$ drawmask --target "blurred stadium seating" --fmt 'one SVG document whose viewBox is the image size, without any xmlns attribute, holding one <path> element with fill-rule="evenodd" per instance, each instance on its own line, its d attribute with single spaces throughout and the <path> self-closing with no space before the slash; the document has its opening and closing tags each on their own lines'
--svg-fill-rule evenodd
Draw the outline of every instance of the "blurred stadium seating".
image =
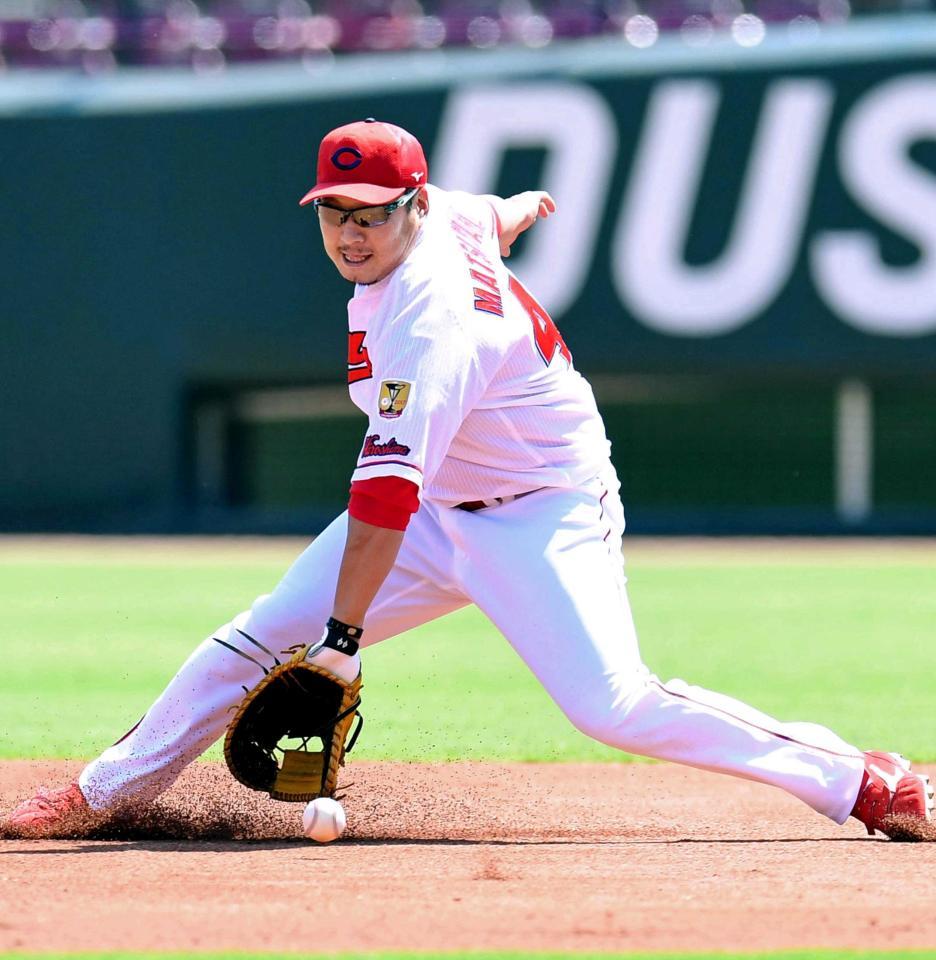
<svg viewBox="0 0 936 960">
<path fill-rule="evenodd" d="M 221 70 L 229 62 L 328 57 L 334 52 L 380 50 L 435 49 L 444 46 L 466 46 L 485 49 L 509 45 L 541 48 L 555 40 L 600 35 L 619 35 L 626 45 L 639 48 L 653 45 L 661 30 L 678 32 L 688 45 L 704 45 L 718 32 L 730 33 L 742 46 L 759 44 L 771 26 L 808 32 L 818 25 L 876 12 L 915 11 L 930 8 L 934 0 L 541 0 L 438 0 L 193 0 L 0 0 L 0 67 L 71 67 L 95 74 L 126 64 L 190 66 L 199 71 Z"/>
</svg>

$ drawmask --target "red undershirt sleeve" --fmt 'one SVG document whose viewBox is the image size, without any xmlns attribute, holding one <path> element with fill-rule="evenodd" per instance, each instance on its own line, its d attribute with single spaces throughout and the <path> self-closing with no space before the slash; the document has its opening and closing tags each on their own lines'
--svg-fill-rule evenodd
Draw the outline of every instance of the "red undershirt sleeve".
<svg viewBox="0 0 936 960">
<path fill-rule="evenodd" d="M 396 476 L 386 475 L 352 482 L 348 509 L 349 515 L 360 521 L 376 526 L 403 531 L 407 526 L 411 517 L 419 508 L 419 488 L 412 481 Z"/>
</svg>

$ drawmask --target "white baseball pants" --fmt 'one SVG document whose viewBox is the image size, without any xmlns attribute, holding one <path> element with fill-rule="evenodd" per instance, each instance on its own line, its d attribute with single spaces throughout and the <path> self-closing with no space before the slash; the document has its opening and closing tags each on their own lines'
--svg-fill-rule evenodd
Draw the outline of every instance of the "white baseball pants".
<svg viewBox="0 0 936 960">
<path fill-rule="evenodd" d="M 580 489 L 546 489 L 496 507 L 471 513 L 425 502 L 410 523 L 395 567 L 380 590 L 365 620 L 364 646 L 376 643 L 473 602 L 493 621 L 574 725 L 595 739 L 628 752 L 738 776 L 780 787 L 837 822 L 845 822 L 855 802 L 864 769 L 863 753 L 820 725 L 780 722 L 736 700 L 675 680 L 662 684 L 642 663 L 627 597 L 620 550 L 624 521 L 616 477 L 610 463 L 601 475 Z M 346 513 L 337 519 L 302 553 L 275 588 L 197 647 L 134 731 L 87 766 L 78 781 L 91 806 L 100 810 L 133 798 L 148 800 L 168 788 L 184 767 L 223 734 L 236 705 L 286 647 L 317 639 L 330 613 L 346 534 Z"/>
</svg>

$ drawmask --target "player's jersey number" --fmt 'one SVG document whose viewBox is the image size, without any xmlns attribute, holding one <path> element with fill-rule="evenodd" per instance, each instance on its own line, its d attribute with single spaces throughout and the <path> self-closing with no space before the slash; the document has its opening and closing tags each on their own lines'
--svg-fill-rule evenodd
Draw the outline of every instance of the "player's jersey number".
<svg viewBox="0 0 936 960">
<path fill-rule="evenodd" d="M 373 368 L 364 341 L 366 334 L 365 330 L 349 332 L 348 349 L 348 383 L 352 384 L 363 380 L 370 379 L 373 375 Z"/>
<path fill-rule="evenodd" d="M 517 278 L 511 275 L 508 288 L 529 316 L 532 324 L 536 346 L 547 367 L 551 363 L 558 351 L 571 366 L 572 360 L 571 354 L 555 324 L 547 312 L 527 290 Z"/>
</svg>

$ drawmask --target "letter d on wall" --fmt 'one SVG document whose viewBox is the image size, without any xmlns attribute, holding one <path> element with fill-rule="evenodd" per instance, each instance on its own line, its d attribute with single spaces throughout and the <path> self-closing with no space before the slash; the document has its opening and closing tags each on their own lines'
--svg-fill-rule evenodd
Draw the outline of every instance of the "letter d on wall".
<svg viewBox="0 0 936 960">
<path fill-rule="evenodd" d="M 548 190 L 557 201 L 558 219 L 545 227 L 533 230 L 523 256 L 509 265 L 549 311 L 558 317 L 573 304 L 585 282 L 601 224 L 611 170 L 617 154 L 617 132 L 614 118 L 602 97 L 588 87 L 570 83 L 524 84 L 509 86 L 478 86 L 455 90 L 449 98 L 430 168 L 432 181 L 441 187 L 481 194 L 493 192 L 504 153 L 511 148 L 546 148 L 547 154 L 542 183 L 530 183 L 527 188 Z"/>
</svg>

